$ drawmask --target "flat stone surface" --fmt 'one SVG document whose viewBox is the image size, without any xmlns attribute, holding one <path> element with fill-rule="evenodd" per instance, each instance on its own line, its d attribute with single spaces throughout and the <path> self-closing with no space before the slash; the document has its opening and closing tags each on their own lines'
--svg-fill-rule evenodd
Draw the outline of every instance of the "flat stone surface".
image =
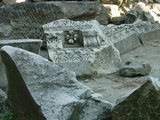
<svg viewBox="0 0 160 120">
<path fill-rule="evenodd" d="M 39 118 L 39 120 L 44 120 L 43 115 L 49 120 L 86 120 L 90 119 L 90 120 L 94 119 L 99 120 L 104 119 L 108 119 L 110 110 L 112 106 L 109 102 L 93 97 L 92 96 L 92 90 L 78 82 L 76 79 L 75 74 L 59 67 L 55 65 L 46 59 L 40 56 L 30 52 L 17 48 L 6 46 L 2 48 L 1 53 L 4 64 L 5 63 L 7 71 L 7 75 L 9 83 L 9 92 L 8 94 L 10 102 L 17 111 L 19 116 L 24 115 L 29 118 Z M 29 101 L 32 103 L 27 107 L 28 102 L 25 101 Z M 41 111 L 39 107 L 37 107 L 41 105 Z M 40 115 L 42 109 L 43 116 L 41 113 Z M 15 74 L 12 74 L 14 70 Z M 23 101 L 20 104 L 19 101 Z M 25 95 L 25 97 L 21 96 Z M 18 92 L 21 91 L 21 93 Z M 18 111 L 20 110 L 20 113 Z"/>
</svg>

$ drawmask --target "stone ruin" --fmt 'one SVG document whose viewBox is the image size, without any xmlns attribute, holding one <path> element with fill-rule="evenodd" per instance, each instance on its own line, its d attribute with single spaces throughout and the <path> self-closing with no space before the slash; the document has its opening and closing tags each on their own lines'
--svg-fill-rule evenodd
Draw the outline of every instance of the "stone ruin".
<svg viewBox="0 0 160 120">
<path fill-rule="evenodd" d="M 2 47 L 0 51 L 0 88 L 7 89 L 7 98 L 3 91 L 0 90 L 0 111 L 4 110 L 6 102 L 9 101 L 11 109 L 12 109 L 18 120 L 27 120 L 31 119 L 38 120 L 118 120 L 126 120 L 128 111 L 131 116 L 130 117 L 131 120 L 146 119 L 150 119 L 154 118 L 158 120 L 157 114 L 159 114 L 159 80 L 152 78 L 148 80 L 140 87 L 135 89 L 134 92 L 119 101 L 114 107 L 112 103 L 104 100 L 100 95 L 95 93 L 89 88 L 79 82 L 76 78 L 77 76 L 84 77 L 98 77 L 119 71 L 122 66 L 121 55 L 129 51 L 145 44 L 147 41 L 159 38 L 160 28 L 159 23 L 150 19 L 150 13 L 144 13 L 144 11 L 139 10 L 134 19 L 132 24 L 123 24 L 118 26 L 112 25 L 108 25 L 108 17 L 106 13 L 107 11 L 97 2 L 77 2 L 73 1 L 65 2 L 47 2 L 36 0 L 32 3 L 32 1 L 0 7 L 0 40 L 0 47 Z M 43 40 L 47 44 L 48 60 L 38 55 Z M 141 74 L 140 71 L 146 68 L 143 64 L 140 64 L 140 68 L 138 65 L 137 71 Z M 148 69 L 146 71 L 147 76 L 151 70 L 150 66 L 147 64 Z M 127 13 L 128 14 L 136 13 L 137 9 L 136 6 L 134 10 Z M 141 16 L 146 15 L 146 19 L 139 19 L 139 15 Z M 135 117 L 134 113 L 138 116 L 140 112 L 142 114 L 141 118 Z M 154 97 L 155 104 L 151 104 L 152 100 L 151 97 Z M 149 109 L 150 106 L 154 106 L 153 111 Z M 150 115 L 146 114 L 153 112 L 154 110 L 155 114 Z M 144 109 L 134 109 L 138 106 Z M 140 102 L 144 103 L 141 105 L 138 103 Z M 147 113 L 143 114 L 146 109 Z M 138 74 L 134 70 L 134 74 Z"/>
<path fill-rule="evenodd" d="M 94 75 L 107 74 L 115 72 L 120 68 L 121 61 L 118 50 L 114 47 L 110 41 L 107 41 L 107 39 L 104 33 L 102 32 L 100 24 L 96 21 L 75 22 L 70 20 L 64 19 L 60 20 L 59 20 L 43 25 L 44 31 L 46 34 L 46 38 L 48 47 L 48 51 L 49 57 L 52 62 L 70 70 L 76 72 L 77 76 L 81 76 L 86 75 L 90 76 L 94 74 Z"/>
</svg>

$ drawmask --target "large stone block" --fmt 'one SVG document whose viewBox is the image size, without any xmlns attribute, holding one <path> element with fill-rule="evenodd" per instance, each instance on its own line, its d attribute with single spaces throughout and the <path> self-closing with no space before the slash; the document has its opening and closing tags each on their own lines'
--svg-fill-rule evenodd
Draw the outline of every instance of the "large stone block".
<svg viewBox="0 0 160 120">
<path fill-rule="evenodd" d="M 0 48 L 7 45 L 20 48 L 24 49 L 31 52 L 39 54 L 41 45 L 42 45 L 42 40 L 38 39 L 13 39 L 9 40 L 0 40 Z"/>
<path fill-rule="evenodd" d="M 95 20 L 91 21 L 85 21 L 81 22 L 77 21 L 77 22 L 66 19 L 62 19 L 43 25 L 44 31 L 46 34 L 46 39 L 48 47 L 49 56 L 53 63 L 57 64 L 75 72 L 77 76 L 88 75 L 90 76 L 93 75 L 109 74 L 115 72 L 120 69 L 121 61 L 119 51 L 113 46 L 111 40 L 107 39 L 101 28 L 100 24 L 96 21 Z"/>
<path fill-rule="evenodd" d="M 21 119 L 27 120 L 32 119 L 37 120 L 35 119 L 42 120 L 86 120 L 90 119 L 91 120 L 100 120 L 105 119 L 109 120 L 108 118 L 110 114 L 109 113 L 111 109 L 112 105 L 106 101 L 100 100 L 102 99 L 94 98 L 91 90 L 87 87 L 78 82 L 74 73 L 61 68 L 55 65 L 46 59 L 40 56 L 30 52 L 17 48 L 6 46 L 2 48 L 1 53 L 2 59 L 4 63 L 7 70 L 7 76 L 9 84 L 8 85 L 8 98 L 12 106 L 19 117 Z"/>
<path fill-rule="evenodd" d="M 41 28 L 41 25 L 45 24 L 54 20 L 64 17 L 64 16 L 63 12 L 61 8 L 52 3 L 45 2 L 43 3 L 34 3 L 26 2 L 24 3 L 19 3 L 11 5 L 8 5 L 4 7 L 0 8 L 0 22 L 3 23 L 8 23 L 12 26 L 12 30 L 9 36 L 9 37 L 18 39 L 25 38 L 31 38 L 42 39 L 43 37 L 43 32 Z"/>
<path fill-rule="evenodd" d="M 31 52 L 33 52 L 37 54 L 39 54 L 41 45 L 42 44 L 42 40 L 34 39 L 18 39 L 16 40 L 0 40 L 0 48 L 4 46 L 8 45 L 20 48 L 27 50 Z M 2 88 L 7 86 L 6 70 L 4 65 L 1 59 L 1 56 L 0 59 L 0 87 L 2 87 Z"/>
<path fill-rule="evenodd" d="M 10 24 L 12 28 L 11 27 L 12 30 L 8 36 L 8 37 L 13 38 L 20 39 L 24 38 L 28 38 L 45 39 L 43 38 L 44 36 L 43 31 L 41 28 L 42 25 L 56 20 L 66 18 L 74 20 L 88 20 L 97 19 L 100 23 L 104 24 L 108 24 L 107 14 L 105 8 L 98 3 L 100 2 L 93 1 L 88 2 L 90 1 L 85 2 L 81 1 L 56 1 L 52 2 L 27 2 L 4 6 L 5 7 L 0 8 L 0 23 L 6 23 Z"/>
<path fill-rule="evenodd" d="M 125 98 L 124 99 L 124 100 L 114 107 L 112 111 L 112 120 L 157 120 L 159 119 L 160 109 L 160 80 L 156 78 L 152 78 L 151 76 L 150 80 L 148 80 L 141 86 L 135 90 L 135 91 Z"/>
</svg>

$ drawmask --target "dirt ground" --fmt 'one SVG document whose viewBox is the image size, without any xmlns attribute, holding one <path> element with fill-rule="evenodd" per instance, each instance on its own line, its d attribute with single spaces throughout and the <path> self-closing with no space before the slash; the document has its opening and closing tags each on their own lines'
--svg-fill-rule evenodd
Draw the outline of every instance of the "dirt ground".
<svg viewBox="0 0 160 120">
<path fill-rule="evenodd" d="M 94 92 L 102 94 L 103 98 L 108 101 L 114 104 L 115 104 L 116 100 L 121 98 L 132 92 L 135 89 L 144 83 L 148 76 L 138 77 L 134 77 L 130 78 L 124 77 L 119 76 L 118 73 L 114 73 L 116 74 L 106 75 L 105 76 L 98 78 L 94 78 L 90 79 L 80 80 L 80 82 L 93 89 Z M 160 78 L 160 40 L 155 40 L 147 42 L 145 45 L 144 45 L 140 47 L 121 55 L 122 61 L 125 62 L 129 60 L 143 60 L 149 62 L 152 68 L 150 75 L 151 76 Z"/>
</svg>

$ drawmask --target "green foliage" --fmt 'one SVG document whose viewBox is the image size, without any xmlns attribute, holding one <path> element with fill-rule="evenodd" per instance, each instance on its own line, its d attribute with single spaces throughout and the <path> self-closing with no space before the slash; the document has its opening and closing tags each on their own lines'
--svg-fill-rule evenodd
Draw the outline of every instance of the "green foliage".
<svg viewBox="0 0 160 120">
<path fill-rule="evenodd" d="M 13 113 L 9 112 L 4 112 L 6 113 L 0 114 L 0 120 L 15 120 Z"/>
</svg>

